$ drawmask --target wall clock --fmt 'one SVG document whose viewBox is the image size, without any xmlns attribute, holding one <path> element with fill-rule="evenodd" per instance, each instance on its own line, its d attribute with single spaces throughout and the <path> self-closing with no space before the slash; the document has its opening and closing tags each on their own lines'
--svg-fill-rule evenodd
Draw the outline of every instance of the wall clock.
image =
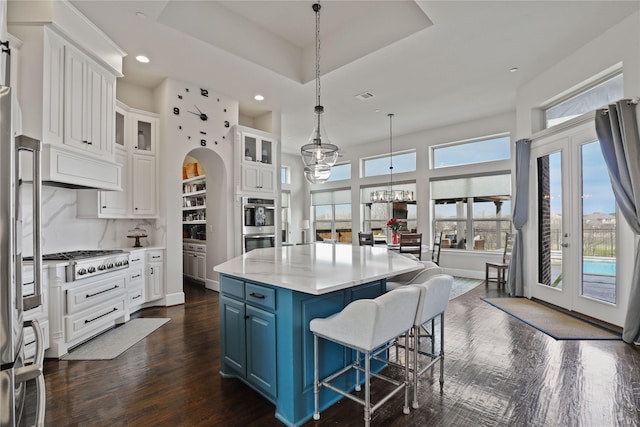
<svg viewBox="0 0 640 427">
<path fill-rule="evenodd" d="M 186 141 L 191 142 L 195 142 L 204 147 L 211 142 L 217 145 L 218 141 L 214 136 L 218 128 L 222 126 L 229 127 L 227 120 L 223 120 L 227 109 L 222 107 L 219 98 L 210 95 L 208 89 L 193 87 L 185 87 L 177 91 L 175 100 L 172 107 L 172 112 L 176 119 L 178 128 Z"/>
</svg>

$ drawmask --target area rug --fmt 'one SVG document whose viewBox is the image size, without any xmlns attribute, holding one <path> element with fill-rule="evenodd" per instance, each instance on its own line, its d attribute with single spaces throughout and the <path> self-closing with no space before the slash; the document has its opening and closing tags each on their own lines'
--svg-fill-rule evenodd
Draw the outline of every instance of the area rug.
<svg viewBox="0 0 640 427">
<path fill-rule="evenodd" d="M 524 298 L 508 298 L 481 298 L 486 302 L 499 309 L 526 323 L 557 340 L 621 340 L 620 336 L 606 329 L 557 310 L 540 303 Z"/>
<path fill-rule="evenodd" d="M 122 325 L 112 329 L 81 345 L 60 359 L 64 360 L 107 360 L 114 359 L 141 340 L 172 319 L 168 318 L 134 318 Z"/>
<path fill-rule="evenodd" d="M 450 300 L 455 298 L 469 291 L 479 285 L 483 282 L 483 280 L 466 278 L 458 277 L 454 277 L 454 280 L 450 296 Z"/>
</svg>

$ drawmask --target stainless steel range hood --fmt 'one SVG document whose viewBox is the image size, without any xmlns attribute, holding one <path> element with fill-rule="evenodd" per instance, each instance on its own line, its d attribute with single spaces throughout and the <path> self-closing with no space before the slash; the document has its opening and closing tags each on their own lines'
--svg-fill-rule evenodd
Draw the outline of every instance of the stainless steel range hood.
<svg viewBox="0 0 640 427">
<path fill-rule="evenodd" d="M 42 159 L 42 184 L 52 186 L 74 189 L 92 189 L 118 191 L 122 191 L 121 165 L 111 161 L 93 157 L 52 144 L 43 144 Z M 26 166 L 22 179 L 30 182 L 31 172 Z"/>
</svg>

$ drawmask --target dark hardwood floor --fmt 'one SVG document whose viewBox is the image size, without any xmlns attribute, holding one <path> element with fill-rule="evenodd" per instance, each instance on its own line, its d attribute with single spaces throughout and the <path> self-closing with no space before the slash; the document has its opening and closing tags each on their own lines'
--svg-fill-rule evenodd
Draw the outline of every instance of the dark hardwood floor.
<svg viewBox="0 0 640 427">
<path fill-rule="evenodd" d="M 420 385 L 421 407 L 407 415 L 402 414 L 402 397 L 394 398 L 374 414 L 372 426 L 640 426 L 640 350 L 621 341 L 557 341 L 482 301 L 479 297 L 499 294 L 494 285 L 487 290 L 482 285 L 450 302 L 445 319 L 445 340 L 446 358 L 444 393 L 440 394 L 437 378 L 427 373 Z M 173 307 L 144 309 L 136 317 L 169 317 L 173 319 L 113 361 L 67 361 L 47 360 L 45 364 L 47 399 L 46 426 L 281 426 L 274 416 L 274 406 L 237 380 L 220 378 L 219 372 L 219 337 L 218 294 L 188 284 L 185 288 L 187 304 Z M 321 421 L 308 421 L 307 426 L 331 426 L 362 425 L 362 408 L 353 402 L 343 400 L 321 414 Z"/>
</svg>

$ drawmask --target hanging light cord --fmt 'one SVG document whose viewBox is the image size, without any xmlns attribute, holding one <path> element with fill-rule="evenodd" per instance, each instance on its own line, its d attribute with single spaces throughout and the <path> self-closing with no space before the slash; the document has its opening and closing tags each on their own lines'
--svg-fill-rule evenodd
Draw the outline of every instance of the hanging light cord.
<svg viewBox="0 0 640 427">
<path fill-rule="evenodd" d="M 316 96 L 317 102 L 315 108 L 317 123 L 317 132 L 315 142 L 317 145 L 321 145 L 320 124 L 320 116 L 323 112 L 323 108 L 321 104 L 321 94 L 320 71 L 320 10 L 321 8 L 319 0 L 317 3 L 313 5 L 313 10 L 315 11 L 316 25 L 316 67 L 315 71 L 316 91 Z"/>
</svg>

